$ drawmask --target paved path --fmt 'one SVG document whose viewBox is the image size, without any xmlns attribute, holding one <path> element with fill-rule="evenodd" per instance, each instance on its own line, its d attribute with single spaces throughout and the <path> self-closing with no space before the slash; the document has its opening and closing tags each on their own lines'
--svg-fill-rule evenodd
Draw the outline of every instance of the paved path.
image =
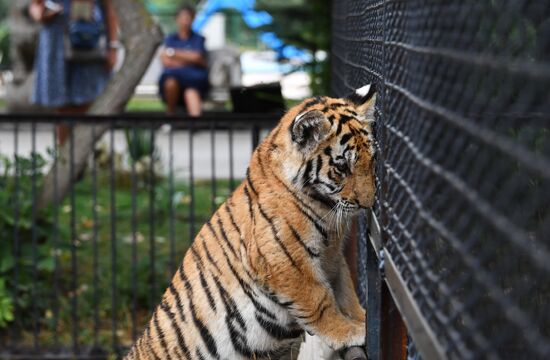
<svg viewBox="0 0 550 360">
<path fill-rule="evenodd" d="M 211 135 L 209 131 L 199 131 L 193 135 L 193 171 L 195 179 L 210 179 L 212 175 L 212 166 Z M 233 133 L 233 174 L 236 179 L 244 177 L 252 149 L 252 134 L 248 131 L 235 131 Z M 176 178 L 188 178 L 190 169 L 189 142 L 189 132 L 184 130 L 174 132 L 174 171 Z M 215 146 L 215 174 L 217 178 L 229 178 L 230 174 L 229 163 L 229 132 L 225 130 L 217 130 L 214 138 Z M 37 128 L 36 136 L 36 150 L 45 157 L 50 158 L 47 151 L 53 147 L 53 126 L 44 125 Z M 157 150 L 161 160 L 163 171 L 167 173 L 169 168 L 169 137 L 167 132 L 157 130 L 156 137 Z M 6 127 L 0 129 L 0 154 L 12 158 L 14 151 L 14 136 L 13 129 Z M 32 140 L 30 128 L 26 126 L 20 129 L 18 139 L 18 155 L 29 156 L 32 146 Z M 126 138 L 123 131 L 117 130 L 115 134 L 115 151 L 121 154 L 124 166 L 128 166 L 128 155 Z M 108 150 L 109 146 L 109 137 L 107 133 L 100 141 Z M 265 136 L 266 132 L 261 133 Z"/>
</svg>

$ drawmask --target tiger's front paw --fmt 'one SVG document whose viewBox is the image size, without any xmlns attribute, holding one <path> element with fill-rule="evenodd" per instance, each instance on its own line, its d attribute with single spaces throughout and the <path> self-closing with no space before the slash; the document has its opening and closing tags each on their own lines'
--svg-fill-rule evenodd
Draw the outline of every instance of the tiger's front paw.
<svg viewBox="0 0 550 360">
<path fill-rule="evenodd" d="M 350 320 L 346 324 L 345 328 L 341 329 L 339 339 L 329 339 L 329 343 L 334 350 L 339 351 L 347 348 L 356 347 L 364 347 L 365 343 L 366 333 L 366 328 L 364 323 L 362 322 Z"/>
</svg>

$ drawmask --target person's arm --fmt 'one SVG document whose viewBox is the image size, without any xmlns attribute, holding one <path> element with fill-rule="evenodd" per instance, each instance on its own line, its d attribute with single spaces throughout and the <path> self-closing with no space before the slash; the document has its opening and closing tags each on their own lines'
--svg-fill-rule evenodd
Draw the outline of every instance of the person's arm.
<svg viewBox="0 0 550 360">
<path fill-rule="evenodd" d="M 34 21 L 42 23 L 48 23 L 63 12 L 63 7 L 59 4 L 59 10 L 54 11 L 46 8 L 44 0 L 32 0 L 29 6 L 29 14 Z"/>
<path fill-rule="evenodd" d="M 196 65 L 206 67 L 206 60 L 202 53 L 198 51 L 186 50 L 179 50 L 172 48 L 166 46 L 161 52 L 160 57 L 162 63 L 164 67 L 169 68 L 180 67 L 188 65 Z"/>
<path fill-rule="evenodd" d="M 117 15 L 111 0 L 104 0 L 104 8 L 106 25 L 108 33 L 107 35 L 108 41 L 108 52 L 107 56 L 106 65 L 109 71 L 112 71 L 117 62 L 117 58 L 118 50 L 120 46 L 118 35 L 118 28 L 119 24 Z"/>
<path fill-rule="evenodd" d="M 208 66 L 207 65 L 206 60 L 202 52 L 198 51 L 182 50 L 176 50 L 174 54 L 173 58 L 184 65 L 196 65 L 204 67 Z"/>
<path fill-rule="evenodd" d="M 207 66 L 206 56 L 205 58 L 206 51 L 204 42 L 204 38 L 201 37 L 201 39 L 196 49 L 190 50 L 177 49 L 171 48 L 167 45 L 161 54 L 161 60 L 166 64 L 170 65 L 166 67 L 174 67 L 190 65 L 195 65 L 203 67 Z"/>
</svg>

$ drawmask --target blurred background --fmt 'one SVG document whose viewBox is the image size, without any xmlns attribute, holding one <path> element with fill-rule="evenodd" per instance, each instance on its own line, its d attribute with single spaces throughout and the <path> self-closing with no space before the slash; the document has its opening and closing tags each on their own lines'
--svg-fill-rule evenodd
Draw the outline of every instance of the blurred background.
<svg viewBox="0 0 550 360">
<path fill-rule="evenodd" d="M 233 1 L 211 0 L 184 3 L 196 7 L 197 13 L 193 29 L 205 36 L 211 70 L 211 89 L 205 105 L 206 109 L 231 109 L 228 88 L 236 85 L 251 86 L 261 84 L 281 84 L 283 98 L 291 104 L 313 94 L 326 94 L 330 88 L 330 60 L 327 53 L 330 48 L 330 7 L 327 0 L 260 1 Z M 0 0 L 0 68 L 1 72 L 0 87 L 0 110 L 6 112 L 23 111 L 28 113 L 32 82 L 32 72 L 38 34 L 41 27 L 27 16 L 28 1 L 16 1 Z M 158 56 L 154 56 L 151 64 L 136 88 L 127 108 L 130 111 L 158 111 L 165 109 L 158 96 L 158 79 L 162 71 L 162 65 Z M 168 34 L 176 30 L 175 15 L 182 3 L 167 0 L 142 0 L 147 10 L 161 27 L 164 33 Z M 228 61 L 227 56 L 232 63 L 233 74 L 237 72 L 237 78 L 233 77 L 231 81 L 227 80 L 216 65 Z M 125 53 L 122 49 L 118 62 L 119 68 Z"/>
</svg>

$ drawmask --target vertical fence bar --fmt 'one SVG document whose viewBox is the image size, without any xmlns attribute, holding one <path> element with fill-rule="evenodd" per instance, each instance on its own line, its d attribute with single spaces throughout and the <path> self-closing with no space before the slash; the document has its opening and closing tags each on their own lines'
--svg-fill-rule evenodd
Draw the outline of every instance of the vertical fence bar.
<svg viewBox="0 0 550 360">
<path fill-rule="evenodd" d="M 59 244 L 59 207 L 58 170 L 59 153 L 58 144 L 58 140 L 56 128 L 56 124 L 53 125 L 53 146 L 54 150 L 53 155 L 54 155 L 53 174 L 53 187 L 54 185 L 53 193 L 54 199 L 53 208 L 53 220 L 54 224 L 53 231 L 53 250 L 54 262 L 53 285 L 53 292 L 52 307 L 53 317 L 54 339 L 54 347 L 57 351 L 59 347 L 59 251 L 60 253 Z"/>
<path fill-rule="evenodd" d="M 150 281 L 151 287 L 150 306 L 153 310 L 156 303 L 156 293 L 157 289 L 156 282 L 156 256 L 155 233 L 155 180 L 154 159 L 155 133 L 154 124 L 150 123 L 150 149 L 149 178 L 149 233 L 150 255 Z"/>
<path fill-rule="evenodd" d="M 99 310 L 98 306 L 99 302 L 99 289 L 98 284 L 99 280 L 98 267 L 98 216 L 97 209 L 98 205 L 97 200 L 97 165 L 95 155 L 95 142 L 92 146 L 92 220 L 93 224 L 92 233 L 92 247 L 93 257 L 92 261 L 93 291 L 93 343 L 94 347 L 98 347 L 99 321 Z M 94 123 L 91 128 L 92 138 L 96 139 L 96 124 Z"/>
<path fill-rule="evenodd" d="M 37 198 L 37 189 L 36 178 L 37 174 L 36 163 L 37 158 L 36 147 L 36 122 L 31 122 L 31 194 L 32 202 L 31 217 L 32 231 L 31 229 L 32 263 L 32 288 L 31 292 L 32 296 L 33 336 L 33 346 L 35 351 L 38 351 L 39 343 L 38 337 L 39 335 L 39 321 L 40 317 L 38 314 L 37 304 L 36 304 L 38 297 L 37 291 L 38 271 L 37 265 L 38 261 L 37 236 L 37 202 L 33 200 Z"/>
<path fill-rule="evenodd" d="M 74 165 L 75 157 L 74 124 L 72 121 L 69 126 L 70 135 L 69 139 L 70 153 L 69 157 L 70 187 L 70 205 L 71 209 L 70 216 L 71 255 L 71 290 L 72 294 L 71 301 L 72 337 L 73 356 L 79 353 L 78 335 L 79 333 L 78 305 L 77 270 L 77 248 L 76 219 L 75 183 L 76 178 Z"/>
<path fill-rule="evenodd" d="M 234 157 L 233 150 L 233 124 L 229 123 L 229 154 L 229 166 L 230 188 L 230 192 L 232 193 L 234 189 L 235 186 L 234 181 L 234 160 L 233 155 Z"/>
<path fill-rule="evenodd" d="M 194 120 L 188 121 L 189 137 L 189 188 L 190 204 L 189 215 L 190 221 L 189 232 L 189 236 L 190 242 L 192 242 L 195 234 L 195 213 L 194 186 L 194 179 L 193 164 L 194 166 L 193 157 L 194 157 L 193 150 L 193 140 L 194 124 Z"/>
<path fill-rule="evenodd" d="M 260 130 L 259 126 L 255 125 L 252 128 L 252 151 L 254 151 L 259 144 L 260 134 Z"/>
<path fill-rule="evenodd" d="M 381 299 L 381 329 L 380 333 L 381 349 L 381 354 L 384 359 L 407 360 L 407 329 L 395 304 L 391 294 L 386 283 L 382 284 Z"/>
<path fill-rule="evenodd" d="M 137 285 L 138 281 L 137 276 L 137 218 L 136 210 L 137 202 L 137 184 L 136 167 L 135 163 L 137 150 L 137 133 L 135 125 L 132 127 L 130 156 L 131 168 L 131 229 L 132 233 L 131 266 L 131 274 L 132 282 L 131 286 L 132 296 L 131 314 L 132 322 L 132 340 L 135 342 L 137 338 L 137 320 L 136 316 L 137 312 Z"/>
<path fill-rule="evenodd" d="M 216 152 L 215 137 L 216 125 L 214 121 L 210 125 L 210 131 L 211 153 L 211 212 L 214 213 L 217 207 L 216 204 L 216 194 L 217 190 L 216 177 Z"/>
<path fill-rule="evenodd" d="M 110 160 L 109 164 L 110 168 L 110 226 L 111 248 L 111 300 L 112 314 L 111 318 L 112 328 L 112 348 L 115 353 L 118 353 L 118 342 L 117 329 L 118 325 L 117 320 L 118 311 L 117 304 L 117 250 L 116 227 L 116 184 L 115 161 L 115 128 L 114 120 L 111 120 L 110 129 Z"/>
<path fill-rule="evenodd" d="M 371 242 L 368 238 L 366 243 L 367 291 L 367 343 L 368 359 L 376 360 L 380 359 L 381 354 L 380 343 L 380 329 L 381 325 L 380 321 L 381 307 L 381 279 L 379 269 L 378 258 L 376 252 Z"/>
<path fill-rule="evenodd" d="M 173 136 L 173 129 L 171 126 L 169 133 L 169 247 L 170 245 L 169 254 L 169 270 L 172 274 L 175 270 L 175 235 L 174 212 L 174 196 L 175 192 L 174 181 L 174 159 Z"/>
<path fill-rule="evenodd" d="M 19 125 L 17 122 L 14 126 L 14 179 L 13 202 L 14 221 L 13 230 L 13 255 L 14 259 L 13 278 L 13 291 L 14 313 L 14 323 L 12 327 L 11 338 L 12 346 L 16 347 L 19 331 L 20 333 L 19 310 L 19 264 L 20 260 L 19 255 L 19 221 L 20 213 L 19 190 L 19 171 L 20 173 L 19 166 L 18 152 L 19 142 Z"/>
</svg>

